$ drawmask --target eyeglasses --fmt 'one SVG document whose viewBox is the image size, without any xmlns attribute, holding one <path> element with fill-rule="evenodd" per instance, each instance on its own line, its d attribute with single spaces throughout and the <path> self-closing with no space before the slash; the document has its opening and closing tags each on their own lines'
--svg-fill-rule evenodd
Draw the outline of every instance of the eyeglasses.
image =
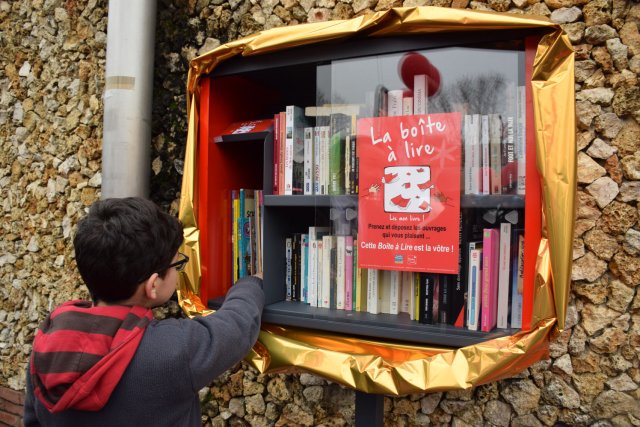
<svg viewBox="0 0 640 427">
<path fill-rule="evenodd" d="M 187 262 L 189 261 L 189 257 L 184 254 L 179 252 L 178 255 L 180 259 L 177 261 L 172 263 L 166 267 L 167 270 L 173 267 L 178 271 L 183 271 L 185 267 Z"/>
</svg>

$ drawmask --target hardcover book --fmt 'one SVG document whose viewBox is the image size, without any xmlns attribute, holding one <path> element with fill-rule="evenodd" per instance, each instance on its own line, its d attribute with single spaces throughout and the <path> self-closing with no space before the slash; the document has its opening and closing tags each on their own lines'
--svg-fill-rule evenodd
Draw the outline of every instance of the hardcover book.
<svg viewBox="0 0 640 427">
<path fill-rule="evenodd" d="M 273 131 L 273 119 L 259 119 L 257 120 L 253 120 L 234 122 L 213 139 L 215 143 L 226 142 L 253 141 L 265 139 L 267 135 Z"/>
</svg>

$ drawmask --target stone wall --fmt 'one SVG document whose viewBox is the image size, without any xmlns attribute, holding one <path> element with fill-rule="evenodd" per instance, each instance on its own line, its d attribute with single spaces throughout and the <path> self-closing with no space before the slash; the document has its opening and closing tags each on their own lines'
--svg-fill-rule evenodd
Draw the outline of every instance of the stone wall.
<svg viewBox="0 0 640 427">
<path fill-rule="evenodd" d="M 198 53 L 255 31 L 298 23 L 350 17 L 395 6 L 430 5 L 544 15 L 563 25 L 576 49 L 576 104 L 578 123 L 578 205 L 572 289 L 566 329 L 551 345 L 551 358 L 538 363 L 513 378 L 463 391 L 412 395 L 400 398 L 385 398 L 386 425 L 454 424 L 459 425 L 535 426 L 562 423 L 574 425 L 640 425 L 640 310 L 640 234 L 638 225 L 640 192 L 640 95 L 636 80 L 640 71 L 640 3 L 629 0 L 489 0 L 485 2 L 462 0 L 345 0 L 159 0 L 155 60 L 151 197 L 169 211 L 176 213 L 186 132 L 185 85 L 188 60 Z M 107 10 L 107 0 L 0 0 L 0 210 L 2 215 L 0 250 L 0 387 L 18 391 L 24 389 L 24 371 L 36 326 L 50 309 L 66 299 L 87 296 L 76 273 L 71 241 L 72 229 L 87 207 L 100 196 L 101 143 Z M 354 421 L 354 392 L 311 375 L 261 375 L 242 362 L 201 392 L 206 425 L 352 425 Z M 156 311 L 159 316 L 177 314 L 175 303 Z M 8 404 L 0 394 L 0 406 Z"/>
</svg>

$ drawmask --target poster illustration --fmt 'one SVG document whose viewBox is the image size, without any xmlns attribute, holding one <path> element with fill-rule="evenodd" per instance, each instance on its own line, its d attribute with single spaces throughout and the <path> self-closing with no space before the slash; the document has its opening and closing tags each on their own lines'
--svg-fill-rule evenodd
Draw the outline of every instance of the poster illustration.
<svg viewBox="0 0 640 427">
<path fill-rule="evenodd" d="M 357 149 L 359 161 L 358 264 L 361 268 L 414 271 L 454 274 L 458 273 L 458 262 L 460 219 L 461 117 L 459 113 L 438 114 L 366 118 L 357 120 Z"/>
</svg>

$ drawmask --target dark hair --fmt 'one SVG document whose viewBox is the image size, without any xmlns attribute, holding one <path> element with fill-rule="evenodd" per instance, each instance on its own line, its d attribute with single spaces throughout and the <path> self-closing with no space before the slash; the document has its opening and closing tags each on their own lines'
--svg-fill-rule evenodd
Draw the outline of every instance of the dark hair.
<svg viewBox="0 0 640 427">
<path fill-rule="evenodd" d="M 183 240 L 182 226 L 176 218 L 162 211 L 154 202 L 138 197 L 105 199 L 94 203 L 86 216 L 79 221 L 74 239 L 75 255 L 78 269 L 90 292 L 93 299 L 111 303 L 127 299 L 134 294 L 139 284 L 157 271 L 163 278 L 166 272 L 166 268 L 171 262 Z"/>
</svg>

